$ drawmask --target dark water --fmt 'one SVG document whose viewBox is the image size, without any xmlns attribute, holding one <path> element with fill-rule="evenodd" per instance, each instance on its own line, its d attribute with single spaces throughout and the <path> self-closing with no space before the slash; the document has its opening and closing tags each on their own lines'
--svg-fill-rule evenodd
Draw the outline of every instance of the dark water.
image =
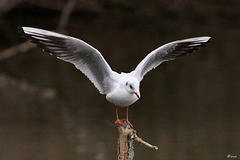
<svg viewBox="0 0 240 160">
<path fill-rule="evenodd" d="M 141 160 L 150 159 L 170 160 L 175 159 L 184 160 L 188 159 L 201 160 L 206 159 L 210 160 L 227 159 L 228 154 L 240 157 L 240 115 L 239 103 L 240 87 L 239 82 L 240 78 L 239 55 L 240 17 L 239 7 L 233 4 L 210 4 L 203 5 L 198 4 L 191 7 L 186 6 L 182 9 L 166 8 L 161 11 L 152 9 L 155 12 L 148 12 L 142 15 L 139 9 L 132 15 L 128 17 L 125 12 L 121 14 L 117 12 L 104 17 L 88 17 L 77 12 L 73 15 L 69 25 L 69 33 L 86 41 L 98 49 L 109 63 L 113 70 L 127 72 L 131 71 L 150 51 L 169 41 L 203 35 L 213 36 L 211 43 L 204 48 L 191 55 L 163 64 L 153 71 L 147 74 L 141 84 L 141 99 L 130 107 L 129 118 L 134 127 L 138 131 L 138 135 L 147 141 L 158 146 L 159 151 L 154 151 L 135 143 L 135 159 Z M 116 159 L 116 152 L 117 130 L 114 124 L 115 119 L 114 106 L 106 101 L 104 96 L 99 95 L 97 90 L 93 86 L 80 72 L 71 65 L 44 54 L 38 49 L 34 49 L 0 63 L 0 104 L 1 108 L 0 117 L 0 159 L 7 160 L 73 160 L 92 159 L 97 160 Z M 38 17 L 40 22 L 35 22 L 28 16 L 28 20 L 22 24 L 18 21 L 10 22 L 15 25 L 32 25 L 51 29 L 49 21 L 46 17 Z M 19 20 L 23 15 L 15 13 L 10 13 L 4 18 L 14 17 Z M 52 15 L 53 23 L 58 20 Z M 122 117 L 125 110 L 120 109 Z M 50 89 L 50 96 L 45 96 Z"/>
</svg>

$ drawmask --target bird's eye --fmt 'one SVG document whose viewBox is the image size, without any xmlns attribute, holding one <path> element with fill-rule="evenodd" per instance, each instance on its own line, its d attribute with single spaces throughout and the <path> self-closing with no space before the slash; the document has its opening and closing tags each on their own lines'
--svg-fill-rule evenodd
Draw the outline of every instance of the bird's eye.
<svg viewBox="0 0 240 160">
<path fill-rule="evenodd" d="M 133 89 L 132 85 L 130 85 L 130 88 Z"/>
</svg>

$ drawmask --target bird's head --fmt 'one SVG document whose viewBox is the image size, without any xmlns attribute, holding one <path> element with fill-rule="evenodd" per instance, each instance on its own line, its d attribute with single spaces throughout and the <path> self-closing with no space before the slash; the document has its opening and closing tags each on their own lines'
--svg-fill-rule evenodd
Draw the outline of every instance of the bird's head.
<svg viewBox="0 0 240 160">
<path fill-rule="evenodd" d="M 139 89 L 140 85 L 140 84 L 138 80 L 134 78 L 130 78 L 132 79 L 127 79 L 124 84 L 127 91 L 131 94 L 134 94 L 138 97 L 136 98 L 140 98 L 140 87 Z"/>
</svg>

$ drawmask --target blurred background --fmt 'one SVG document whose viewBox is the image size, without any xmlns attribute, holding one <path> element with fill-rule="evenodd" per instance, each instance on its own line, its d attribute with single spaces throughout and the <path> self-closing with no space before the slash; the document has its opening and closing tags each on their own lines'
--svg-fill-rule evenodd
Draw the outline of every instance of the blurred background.
<svg viewBox="0 0 240 160">
<path fill-rule="evenodd" d="M 117 159 L 116 152 L 117 130 L 114 123 L 115 117 L 114 106 L 106 101 L 104 96 L 100 95 L 88 79 L 72 65 L 50 56 L 28 42 L 17 33 L 17 26 L 30 26 L 49 30 L 53 30 L 82 39 L 99 50 L 113 69 L 118 72 L 130 72 L 149 52 L 170 41 L 198 36 L 212 36 L 212 41 L 206 47 L 192 54 L 164 64 L 147 74 L 141 84 L 141 99 L 129 108 L 129 118 L 140 137 L 158 146 L 159 150 L 155 151 L 135 143 L 135 159 L 142 160 L 148 159 L 159 160 L 208 160 L 227 159 L 228 155 L 240 157 L 240 110 L 239 106 L 240 102 L 240 67 L 239 63 L 240 57 L 239 45 L 240 39 L 240 1 L 218 0 L 209 1 L 197 0 L 155 0 L 149 1 L 141 0 L 137 1 L 131 0 L 43 0 L 0 0 L 0 123 L 0 160 L 102 160 Z M 120 116 L 124 117 L 124 109 L 120 109 Z"/>
</svg>

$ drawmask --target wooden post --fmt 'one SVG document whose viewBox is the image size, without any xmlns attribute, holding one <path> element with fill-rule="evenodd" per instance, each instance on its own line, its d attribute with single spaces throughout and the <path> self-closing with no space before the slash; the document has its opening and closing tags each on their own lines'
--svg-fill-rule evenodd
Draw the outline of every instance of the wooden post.
<svg viewBox="0 0 240 160">
<path fill-rule="evenodd" d="M 134 151 L 133 142 L 136 141 L 148 147 L 153 149 L 158 150 L 158 147 L 150 144 L 146 142 L 136 135 L 136 130 L 135 130 L 125 121 L 120 125 L 118 125 L 118 129 L 119 137 L 117 144 L 117 152 L 118 160 L 133 160 L 134 156 Z"/>
</svg>

